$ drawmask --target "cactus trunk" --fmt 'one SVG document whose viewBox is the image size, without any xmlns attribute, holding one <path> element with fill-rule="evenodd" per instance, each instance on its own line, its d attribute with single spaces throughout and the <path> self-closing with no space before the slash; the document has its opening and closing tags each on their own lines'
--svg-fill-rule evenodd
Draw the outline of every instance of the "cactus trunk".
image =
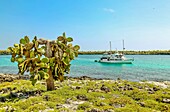
<svg viewBox="0 0 170 112">
<path fill-rule="evenodd" d="M 49 77 L 46 81 L 47 85 L 47 91 L 51 91 L 55 89 L 54 86 L 54 81 L 53 77 L 52 72 L 50 69 L 49 71 L 48 74 L 49 72 Z"/>
<path fill-rule="evenodd" d="M 46 81 L 47 85 L 47 91 L 51 91 L 55 89 L 54 86 L 54 81 L 53 77 L 52 70 L 50 67 L 48 71 L 49 77 Z M 52 53 L 50 43 L 50 41 L 47 41 L 46 47 L 47 46 L 46 52 L 46 56 L 49 58 L 53 57 L 52 56 Z"/>
</svg>

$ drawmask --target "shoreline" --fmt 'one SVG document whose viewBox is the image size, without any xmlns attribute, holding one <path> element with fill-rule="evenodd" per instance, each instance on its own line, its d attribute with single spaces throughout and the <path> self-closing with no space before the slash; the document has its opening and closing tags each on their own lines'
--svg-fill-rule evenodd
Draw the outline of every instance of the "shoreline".
<svg viewBox="0 0 170 112">
<path fill-rule="evenodd" d="M 170 50 L 131 50 L 121 51 L 121 50 L 118 52 L 122 52 L 126 55 L 170 55 Z M 109 52 L 105 50 L 106 51 L 79 51 L 79 55 L 98 55 L 102 54 L 106 52 Z M 9 51 L 5 50 L 0 50 L 0 55 L 11 55 L 11 53 Z M 112 53 L 114 54 L 116 51 L 113 50 Z"/>
<path fill-rule="evenodd" d="M 119 79 L 115 80 L 108 78 L 95 78 L 87 76 L 83 76 L 75 77 L 64 76 L 64 81 L 67 80 L 73 80 L 71 79 L 76 80 L 82 80 L 97 81 L 102 81 L 100 80 L 105 81 L 117 81 L 121 80 L 124 81 L 133 82 L 142 83 L 140 84 L 144 83 L 153 84 L 157 86 L 159 86 L 163 88 L 167 88 L 170 87 L 170 81 L 165 81 L 167 80 L 163 81 L 154 81 L 150 80 L 140 81 L 131 81 L 118 78 Z M 15 80 L 29 80 L 30 76 L 28 74 L 24 75 L 20 75 L 20 76 L 16 74 L 8 74 L 0 73 L 0 83 L 5 82 L 11 82 Z M 39 81 L 41 81 L 40 79 Z"/>
</svg>

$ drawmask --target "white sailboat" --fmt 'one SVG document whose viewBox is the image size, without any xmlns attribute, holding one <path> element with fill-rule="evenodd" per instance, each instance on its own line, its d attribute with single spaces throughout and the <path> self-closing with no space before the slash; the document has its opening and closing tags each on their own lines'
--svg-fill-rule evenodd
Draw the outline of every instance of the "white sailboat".
<svg viewBox="0 0 170 112">
<path fill-rule="evenodd" d="M 106 53 L 103 54 L 103 55 L 98 62 L 102 63 L 106 63 L 121 64 L 132 64 L 132 63 L 134 60 L 134 58 L 126 58 L 124 54 L 122 53 L 124 52 L 120 53 L 116 50 L 116 51 L 113 55 L 111 52 L 111 40 L 110 42 L 110 52 Z M 125 50 L 124 45 L 124 39 L 123 42 L 123 52 Z"/>
</svg>

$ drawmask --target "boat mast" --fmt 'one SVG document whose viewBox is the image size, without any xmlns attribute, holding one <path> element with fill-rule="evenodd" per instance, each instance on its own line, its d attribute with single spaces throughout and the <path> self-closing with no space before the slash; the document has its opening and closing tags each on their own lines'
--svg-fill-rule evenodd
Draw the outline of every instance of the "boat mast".
<svg viewBox="0 0 170 112">
<path fill-rule="evenodd" d="M 124 44 L 124 38 L 123 41 L 123 53 L 125 49 Z"/>
<path fill-rule="evenodd" d="M 111 40 L 110 43 L 110 54 L 112 49 L 111 48 Z"/>
</svg>

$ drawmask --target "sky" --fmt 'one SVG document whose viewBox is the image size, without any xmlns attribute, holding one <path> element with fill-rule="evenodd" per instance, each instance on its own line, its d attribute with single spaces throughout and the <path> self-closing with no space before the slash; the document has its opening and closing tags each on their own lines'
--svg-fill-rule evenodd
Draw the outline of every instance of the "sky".
<svg viewBox="0 0 170 112">
<path fill-rule="evenodd" d="M 81 46 L 81 51 L 105 50 L 109 50 L 109 41 L 113 42 L 112 43 L 112 49 L 122 50 L 122 41 L 124 38 L 126 50 L 170 50 L 170 0 L 0 0 L 0 49 L 6 49 L 10 46 L 13 46 L 14 43 L 19 43 L 19 39 L 27 35 L 32 39 L 35 35 L 39 38 L 44 38 L 50 40 L 54 40 L 64 32 L 66 32 L 66 35 L 73 37 L 74 41 L 73 44 L 77 44 Z"/>
</svg>

